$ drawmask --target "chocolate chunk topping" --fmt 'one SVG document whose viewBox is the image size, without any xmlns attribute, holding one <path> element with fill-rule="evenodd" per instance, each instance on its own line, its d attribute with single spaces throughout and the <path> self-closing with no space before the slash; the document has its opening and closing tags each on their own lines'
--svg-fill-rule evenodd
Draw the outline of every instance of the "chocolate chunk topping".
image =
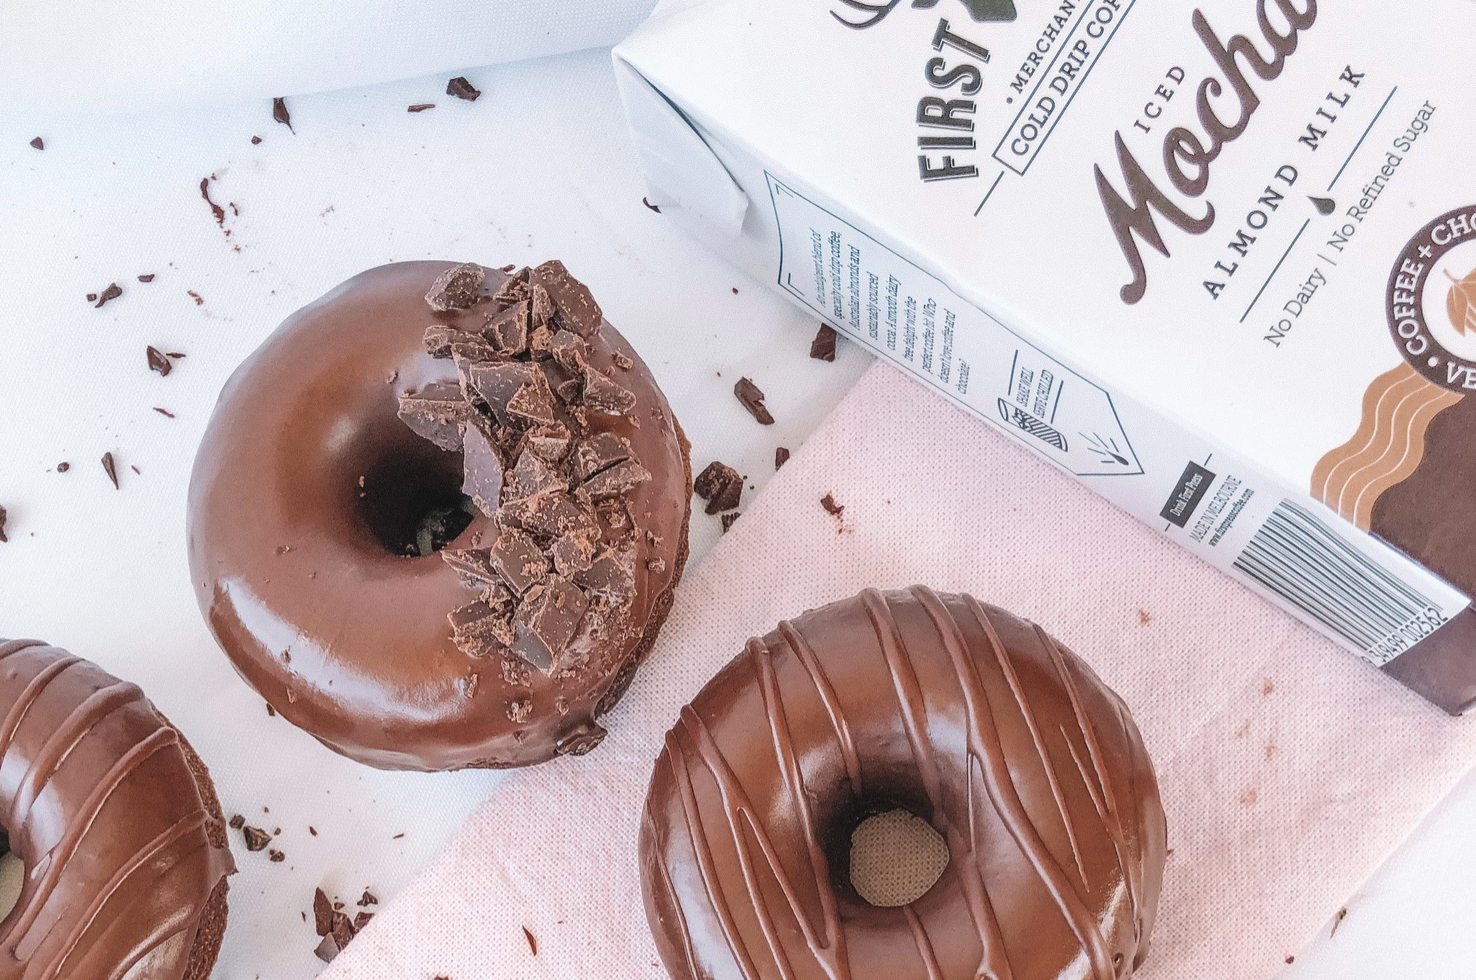
<svg viewBox="0 0 1476 980">
<path fill-rule="evenodd" d="M 512 425 L 508 409 L 509 404 L 522 388 L 536 383 L 532 375 L 540 373 L 533 365 L 524 362 L 471 363 L 468 374 L 470 388 L 490 407 L 498 422 L 503 425 Z"/>
<path fill-rule="evenodd" d="M 434 312 L 445 312 L 470 308 L 478 301 L 482 284 L 487 271 L 477 263 L 465 263 L 447 269 L 436 278 L 426 295 L 426 302 Z"/>
<path fill-rule="evenodd" d="M 635 460 L 626 460 L 598 473 L 583 483 L 581 489 L 593 499 L 615 496 L 629 492 L 639 485 L 651 479 L 651 474 Z"/>
<path fill-rule="evenodd" d="M 551 354 L 551 348 L 553 332 L 547 325 L 537 324 L 535 320 L 535 324 L 529 333 L 528 348 L 536 360 L 545 361 Z"/>
<path fill-rule="evenodd" d="M 287 125 L 290 131 L 295 134 L 295 130 L 292 125 L 290 114 L 283 97 L 273 98 L 273 119 L 280 124 Z"/>
<path fill-rule="evenodd" d="M 519 302 L 495 314 L 490 315 L 484 334 L 493 346 L 495 350 L 507 356 L 513 356 L 521 353 L 527 349 L 529 308 L 526 301 Z"/>
<path fill-rule="evenodd" d="M 584 403 L 590 410 L 604 414 L 617 416 L 629 414 L 636 404 L 636 396 L 601 372 L 591 367 L 586 367 L 584 378 Z"/>
<path fill-rule="evenodd" d="M 566 534 L 576 534 L 594 537 L 599 534 L 599 526 L 592 512 L 582 504 L 559 489 L 555 489 L 506 503 L 499 513 L 500 519 L 508 520 L 536 535 L 548 538 L 556 538 Z"/>
<path fill-rule="evenodd" d="M 588 535 L 570 533 L 564 535 L 554 542 L 550 550 L 556 573 L 566 577 L 588 570 L 592 563 L 595 551 L 594 543 Z"/>
<path fill-rule="evenodd" d="M 449 81 L 446 90 L 446 94 L 468 101 L 475 101 L 482 93 L 477 89 L 464 77 L 457 76 Z"/>
<path fill-rule="evenodd" d="M 790 450 L 782 446 L 776 448 L 775 453 L 775 460 L 774 465 L 776 471 L 784 465 L 789 459 L 791 455 Z"/>
<path fill-rule="evenodd" d="M 549 462 L 557 462 L 563 459 L 567 453 L 570 442 L 570 434 L 568 429 L 561 421 L 535 428 L 528 433 L 527 449 L 540 458 Z"/>
<path fill-rule="evenodd" d="M 696 494 L 707 502 L 706 513 L 711 515 L 738 507 L 740 503 L 743 486 L 743 477 L 730 467 L 719 461 L 713 461 L 698 475 L 693 485 Z"/>
<path fill-rule="evenodd" d="M 531 672 L 527 664 L 514 657 L 504 657 L 501 662 L 501 670 L 504 683 L 514 687 L 527 687 L 531 685 Z"/>
<path fill-rule="evenodd" d="M 555 577 L 529 594 L 519 607 L 514 619 L 515 635 L 512 650 L 532 666 L 550 675 L 561 672 L 571 666 L 565 656 L 569 644 L 577 632 L 578 626 L 587 608 L 587 601 L 582 591 L 567 580 Z"/>
<path fill-rule="evenodd" d="M 583 724 L 556 743 L 556 752 L 560 755 L 568 755 L 581 756 L 588 753 L 601 743 L 607 734 L 606 729 L 591 721 Z"/>
<path fill-rule="evenodd" d="M 577 444 L 573 456 L 573 472 L 575 479 L 581 482 L 598 473 L 632 457 L 632 451 L 629 442 L 613 432 L 600 432 Z"/>
<path fill-rule="evenodd" d="M 146 357 L 149 369 L 158 373 L 162 376 L 166 376 L 171 372 L 173 365 L 169 358 L 153 346 L 146 346 Z"/>
<path fill-rule="evenodd" d="M 583 338 L 572 332 L 562 330 L 553 335 L 550 344 L 550 351 L 555 361 L 573 375 L 580 375 L 584 373 L 589 352 L 589 345 Z"/>
<path fill-rule="evenodd" d="M 525 424 L 551 424 L 556 421 L 554 409 L 554 397 L 544 373 L 535 367 L 529 371 L 530 379 L 523 384 L 507 403 L 506 411 L 510 417 Z"/>
<path fill-rule="evenodd" d="M 474 409 L 467 404 L 457 383 L 443 381 L 427 384 L 419 393 L 408 393 L 400 396 L 398 416 L 416 434 L 431 441 L 443 450 L 456 451 L 462 448 L 462 424 L 474 417 Z"/>
<path fill-rule="evenodd" d="M 98 295 L 95 307 L 100 308 L 113 299 L 120 297 L 123 292 L 122 288 L 116 283 L 111 283 Z"/>
<path fill-rule="evenodd" d="M 525 267 L 502 284 L 493 296 L 493 300 L 496 305 L 500 309 L 531 298 L 526 281 L 530 270 Z"/>
<path fill-rule="evenodd" d="M 29 145 L 38 150 L 44 150 L 44 141 L 42 137 L 38 136 L 29 141 Z"/>
<path fill-rule="evenodd" d="M 562 490 L 567 488 L 567 482 L 554 467 L 526 448 L 520 456 L 514 468 L 509 472 L 506 491 L 507 499 L 514 500 L 527 498 L 551 490 Z"/>
<path fill-rule="evenodd" d="M 423 338 L 423 343 L 427 353 L 436 358 L 451 358 L 458 350 L 466 357 L 476 360 L 485 360 L 495 355 L 495 350 L 483 336 L 442 324 L 435 324 L 426 328 Z"/>
<path fill-rule="evenodd" d="M 259 852 L 267 847 L 271 841 L 271 835 L 261 829 L 249 826 L 244 826 L 243 831 L 247 850 L 251 852 Z"/>
<path fill-rule="evenodd" d="M 532 716 L 533 704 L 531 699 L 524 698 L 515 700 L 509 703 L 506 710 L 507 717 L 516 724 L 523 724 Z"/>
<path fill-rule="evenodd" d="M 734 388 L 734 393 L 740 402 L 761 425 L 774 425 L 774 419 L 767 409 L 764 404 L 765 395 L 748 377 L 742 377 Z"/>
<path fill-rule="evenodd" d="M 591 337 L 598 331 L 602 318 L 601 310 L 587 287 L 572 276 L 559 260 L 550 260 L 530 271 L 527 282 L 531 285 L 541 285 L 547 292 L 557 310 L 556 318 L 560 326 L 586 337 Z"/>
<path fill-rule="evenodd" d="M 106 452 L 101 459 L 101 463 L 108 477 L 116 489 L 120 488 L 116 467 L 116 461 L 112 452 Z"/>
<path fill-rule="evenodd" d="M 554 360 L 542 361 L 541 367 L 559 399 L 567 405 L 572 405 L 580 399 L 583 388 L 583 370 L 572 372 Z"/>
<path fill-rule="evenodd" d="M 448 549 L 439 552 L 444 562 L 457 571 L 463 582 L 472 587 L 482 587 L 495 584 L 500 580 L 492 565 L 490 549 Z"/>
<path fill-rule="evenodd" d="M 518 595 L 522 595 L 546 578 L 549 570 L 548 561 L 531 536 L 515 528 L 502 528 L 491 549 L 492 564 L 503 581 Z"/>
<path fill-rule="evenodd" d="M 630 357 L 619 351 L 612 352 L 612 360 L 616 367 L 624 371 L 630 371 L 634 366 L 634 360 Z"/>
<path fill-rule="evenodd" d="M 509 645 L 513 641 L 511 601 L 506 601 L 495 605 L 482 598 L 450 612 L 447 616 L 453 631 L 453 641 L 459 649 L 471 656 L 487 656 Z"/>
<path fill-rule="evenodd" d="M 478 509 L 488 516 L 494 516 L 500 503 L 503 486 L 503 467 L 500 455 L 479 426 L 473 423 L 467 423 L 462 426 L 463 470 L 462 493 L 471 498 Z"/>
<path fill-rule="evenodd" d="M 837 335 L 836 331 L 827 324 L 821 324 L 816 335 L 812 341 L 809 354 L 811 358 L 829 362 L 833 362 L 835 358 Z"/>
<path fill-rule="evenodd" d="M 634 564 L 628 556 L 608 551 L 595 558 L 589 569 L 575 575 L 575 582 L 586 591 L 605 600 L 612 606 L 623 606 L 635 598 Z"/>
</svg>

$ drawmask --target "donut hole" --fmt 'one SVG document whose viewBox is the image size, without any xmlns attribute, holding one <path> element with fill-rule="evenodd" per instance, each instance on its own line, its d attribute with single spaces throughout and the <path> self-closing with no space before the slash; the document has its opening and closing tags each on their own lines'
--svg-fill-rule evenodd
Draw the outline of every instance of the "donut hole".
<svg viewBox="0 0 1476 980">
<path fill-rule="evenodd" d="M 892 808 L 864 818 L 851 830 L 848 860 L 848 872 L 852 888 L 865 901 L 875 907 L 890 908 L 908 905 L 925 895 L 941 877 L 949 862 L 948 847 L 942 836 L 927 822 L 906 809 Z"/>
<path fill-rule="evenodd" d="M 15 907 L 19 899 L 24 883 L 26 874 L 24 862 L 19 855 L 9 849 L 7 839 L 0 833 L 0 919 L 6 917 Z"/>
<path fill-rule="evenodd" d="M 398 556 L 421 557 L 437 552 L 456 539 L 472 521 L 476 510 L 470 499 L 462 493 L 462 454 L 442 451 L 426 440 L 415 439 L 420 445 L 402 441 L 391 451 L 378 454 L 366 473 L 362 473 L 356 490 L 359 516 L 376 541 L 387 551 Z"/>
</svg>

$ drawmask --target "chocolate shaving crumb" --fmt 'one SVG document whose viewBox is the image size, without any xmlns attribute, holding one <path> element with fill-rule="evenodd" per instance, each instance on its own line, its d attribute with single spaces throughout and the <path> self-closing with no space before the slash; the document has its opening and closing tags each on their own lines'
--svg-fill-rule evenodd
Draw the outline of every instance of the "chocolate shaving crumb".
<svg viewBox="0 0 1476 980">
<path fill-rule="evenodd" d="M 57 473 L 65 473 L 69 471 L 71 463 L 64 461 L 57 464 L 56 469 Z"/>
<path fill-rule="evenodd" d="M 827 493 L 821 500 L 820 503 L 827 513 L 838 518 L 842 516 L 844 509 L 844 505 L 838 504 L 831 493 Z"/>
<path fill-rule="evenodd" d="M 131 465 L 130 468 L 135 474 L 141 475 L 141 471 L 137 465 Z"/>
<path fill-rule="evenodd" d="M 197 306 L 203 305 L 204 301 L 202 296 L 193 290 L 186 290 L 187 294 L 192 298 Z"/>
<path fill-rule="evenodd" d="M 0 543 L 8 542 L 8 537 L 6 533 L 5 526 L 8 516 L 4 507 L 0 507 Z"/>
<path fill-rule="evenodd" d="M 175 414 L 166 409 L 157 406 L 152 409 L 156 412 L 169 418 L 176 418 Z"/>
<path fill-rule="evenodd" d="M 734 393 L 742 405 L 761 425 L 772 425 L 776 421 L 764 405 L 765 394 L 748 378 L 743 376 L 734 387 Z"/>
<path fill-rule="evenodd" d="M 112 452 L 106 452 L 101 459 L 101 463 L 107 475 L 117 490 L 119 487 L 119 482 L 116 469 L 116 462 Z"/>
<path fill-rule="evenodd" d="M 612 360 L 616 367 L 624 371 L 628 371 L 632 369 L 634 365 L 633 359 L 618 350 L 612 353 Z"/>
<path fill-rule="evenodd" d="M 264 830 L 246 825 L 242 829 L 248 851 L 253 852 L 258 852 L 266 848 L 271 840 L 271 836 Z"/>
<path fill-rule="evenodd" d="M 290 131 L 295 135 L 295 130 L 292 124 L 291 117 L 284 98 L 279 97 L 273 99 L 273 110 L 272 115 L 274 120 L 281 124 L 287 125 Z"/>
<path fill-rule="evenodd" d="M 1340 926 L 1342 921 L 1346 918 L 1348 911 L 1347 907 L 1342 907 L 1336 913 L 1329 937 L 1330 938 L 1334 937 Z"/>
<path fill-rule="evenodd" d="M 229 828 L 238 830 L 243 828 L 245 824 L 245 818 L 240 813 L 232 816 L 229 822 Z"/>
<path fill-rule="evenodd" d="M 521 927 L 530 948 L 531 954 L 536 957 L 538 951 L 536 938 L 532 932 L 526 927 Z"/>
<path fill-rule="evenodd" d="M 285 853 L 276 849 L 271 849 L 269 852 L 269 860 L 274 863 L 280 863 L 285 861 Z"/>
<path fill-rule="evenodd" d="M 362 896 L 356 904 L 361 907 L 365 907 L 369 905 L 378 905 L 378 898 L 369 891 L 365 889 Z"/>
<path fill-rule="evenodd" d="M 84 297 L 88 303 L 92 303 L 96 301 L 98 297 L 96 293 L 89 293 Z"/>
<path fill-rule="evenodd" d="M 38 150 L 44 150 L 44 142 L 43 138 L 38 136 L 32 139 L 29 143 L 29 145 Z"/>
<path fill-rule="evenodd" d="M 809 356 L 814 359 L 830 362 L 835 360 L 837 333 L 831 326 L 822 323 L 811 344 Z"/>
<path fill-rule="evenodd" d="M 643 197 L 642 202 L 646 207 L 656 213 L 661 213 L 659 206 L 653 204 L 645 197 Z"/>
<path fill-rule="evenodd" d="M 115 283 L 110 283 L 97 297 L 95 307 L 100 308 L 113 299 L 117 298 L 122 295 L 123 291 L 121 287 Z"/>
<path fill-rule="evenodd" d="M 707 502 L 706 513 L 710 515 L 739 507 L 743 485 L 743 477 L 730 467 L 719 461 L 713 461 L 698 475 L 693 485 L 695 493 Z"/>
<path fill-rule="evenodd" d="M 360 911 L 355 916 L 352 923 L 355 934 L 362 931 L 365 926 L 372 920 L 374 914 L 368 912 Z"/>
<path fill-rule="evenodd" d="M 411 113 L 418 113 L 435 107 L 435 104 L 431 103 L 422 103 L 408 106 L 407 111 Z"/>
<path fill-rule="evenodd" d="M 155 347 L 146 346 L 146 357 L 149 369 L 158 373 L 162 376 L 168 376 L 172 370 L 173 366 L 169 358 Z"/>
<path fill-rule="evenodd" d="M 339 949 L 334 939 L 331 935 L 325 935 L 314 951 L 315 955 L 321 960 L 326 963 L 331 963 L 339 953 Z"/>
<path fill-rule="evenodd" d="M 457 76 L 449 81 L 446 90 L 446 94 L 468 101 L 475 101 L 482 93 L 477 89 L 464 77 Z"/>
<path fill-rule="evenodd" d="M 269 717 L 276 717 L 276 711 L 270 703 L 268 703 L 265 705 L 267 713 Z"/>
<path fill-rule="evenodd" d="M 741 512 L 737 511 L 731 511 L 720 515 L 721 524 L 723 533 L 726 533 L 737 520 Z"/>
<path fill-rule="evenodd" d="M 207 176 L 200 181 L 200 192 L 202 197 L 210 207 L 213 216 L 219 226 L 224 227 L 225 212 L 223 208 L 212 200 L 209 193 L 209 184 L 211 178 Z"/>
<path fill-rule="evenodd" d="M 258 136 L 254 135 L 251 138 L 251 143 L 254 145 L 258 145 L 262 142 L 262 138 Z"/>
<path fill-rule="evenodd" d="M 780 446 L 775 449 L 775 460 L 774 465 L 776 471 L 784 465 L 789 459 L 791 455 L 790 450 L 785 447 Z"/>
<path fill-rule="evenodd" d="M 151 273 L 149 274 L 141 274 L 137 276 L 138 281 L 142 283 L 149 283 L 153 281 L 156 275 Z"/>
<path fill-rule="evenodd" d="M 406 836 L 404 832 L 402 832 L 392 836 L 391 840 L 396 840 L 404 838 Z"/>
<path fill-rule="evenodd" d="M 508 719 L 517 724 L 523 724 L 532 716 L 532 700 L 524 698 L 512 701 L 507 706 L 506 712 Z"/>
</svg>

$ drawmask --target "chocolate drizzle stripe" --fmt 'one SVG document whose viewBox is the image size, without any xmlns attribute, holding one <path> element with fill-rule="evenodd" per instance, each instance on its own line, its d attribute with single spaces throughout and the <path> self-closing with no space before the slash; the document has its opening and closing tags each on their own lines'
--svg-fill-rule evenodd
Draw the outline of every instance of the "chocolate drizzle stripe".
<svg viewBox="0 0 1476 980">
<path fill-rule="evenodd" d="M 796 980 L 756 873 L 752 854 L 742 836 L 740 821 L 747 824 L 773 876 L 779 885 L 791 912 L 804 929 L 804 919 L 792 885 L 779 860 L 767 833 L 754 815 L 755 808 L 698 714 L 686 705 L 681 711 L 681 721 L 688 735 L 697 745 L 699 757 L 716 783 L 750 900 L 781 980 Z"/>
<path fill-rule="evenodd" d="M 995 629 L 981 608 L 974 608 L 975 602 L 970 608 L 983 627 L 988 637 L 991 650 L 1009 687 L 1029 731 L 1053 797 L 1058 807 L 1075 863 L 1084 887 L 1088 887 L 1087 876 L 1079 845 L 1059 776 L 1050 759 L 1042 734 L 1022 688 L 1018 675 Z"/>
<path fill-rule="evenodd" d="M 4 720 L 0 725 L 0 760 L 4 759 L 9 750 L 19 726 L 35 700 L 46 687 L 58 676 L 66 670 L 79 662 L 79 658 L 70 655 L 58 659 L 49 664 L 32 677 L 10 708 Z"/>
<path fill-rule="evenodd" d="M 1112 980 L 1115 976 L 1104 938 L 1096 920 L 1077 894 L 1063 870 L 1041 838 L 1022 802 L 1012 780 L 991 705 L 976 666 L 968 655 L 960 626 L 935 595 L 925 605 L 939 629 L 961 685 L 970 725 L 969 736 L 971 751 L 979 755 L 986 790 L 1001 820 L 1059 908 L 1067 924 L 1081 944 L 1094 975 L 1100 980 Z M 971 611 L 977 619 L 984 611 L 972 604 Z"/>
<path fill-rule="evenodd" d="M 808 673 L 820 697 L 837 736 L 839 746 L 855 798 L 859 800 L 863 794 L 863 784 L 859 758 L 852 735 L 833 686 L 809 644 L 790 622 L 782 621 L 777 629 Z"/>
<path fill-rule="evenodd" d="M 17 639 L 0 642 L 0 661 L 13 654 L 29 648 L 47 645 L 42 641 L 27 639 Z"/>
<path fill-rule="evenodd" d="M 925 724 L 925 707 L 909 651 L 902 639 L 900 629 L 884 597 L 873 588 L 862 592 L 860 597 L 877 637 L 897 694 L 906 733 L 933 810 L 932 823 L 947 843 L 951 865 L 956 869 L 981 945 L 980 971 L 1008 980 L 1012 975 L 999 926 L 985 887 L 973 836 L 966 845 L 959 834 L 950 824 L 943 812 L 939 774 L 928 736 L 921 726 Z M 925 596 L 935 601 L 937 596 L 925 591 L 913 594 L 921 599 Z"/>
<path fill-rule="evenodd" d="M 931 943 L 923 924 L 911 904 L 902 907 L 904 917 L 911 931 L 921 959 L 926 971 L 928 980 L 944 980 Z"/>
<path fill-rule="evenodd" d="M 1141 868 L 1137 869 L 1135 882 L 1133 865 L 1142 865 L 1141 859 L 1128 863 L 1128 855 L 1122 851 L 1129 849 L 1133 850 L 1135 860 L 1141 856 L 1141 841 L 1134 839 L 1131 848 L 1124 838 L 1121 821 L 1117 820 L 1111 825 L 1115 830 L 1114 842 L 1122 841 L 1122 848 L 1119 852 L 1119 859 L 1123 869 L 1123 877 L 1132 910 L 1136 944 L 1142 949 L 1142 937 L 1146 935 L 1142 904 L 1139 898 L 1147 889 Z M 1130 746 L 1134 744 L 1125 706 L 1118 700 L 1114 706 L 1124 744 Z M 1137 792 L 1137 775 L 1129 772 L 1127 777 L 1129 781 L 1129 799 L 1135 799 Z"/>
<path fill-rule="evenodd" d="M 95 897 L 57 952 L 39 975 L 43 978 L 60 977 L 60 969 L 110 899 L 130 876 L 162 854 L 193 831 L 204 829 L 208 814 L 202 809 L 185 816 L 159 835 L 119 868 Z M 15 954 L 20 959 L 28 958 L 35 950 L 23 952 L 17 947 Z M 198 918 L 199 909 L 188 910 L 189 918 Z"/>
<path fill-rule="evenodd" d="M 140 688 L 131 683 L 117 682 L 94 692 L 75 707 L 63 722 L 49 734 L 16 788 L 9 817 L 4 826 L 17 830 L 24 825 L 36 797 L 64 759 L 95 726 L 113 712 L 144 697 Z"/>
<path fill-rule="evenodd" d="M 830 879 L 828 861 L 816 836 L 809 804 L 810 796 L 804 784 L 769 649 L 761 639 L 750 638 L 746 648 L 759 680 L 759 686 L 774 743 L 775 753 L 798 812 L 798 818 L 812 872 L 824 922 L 824 936 L 819 937 L 801 909 L 794 910 L 806 940 L 829 976 L 835 980 L 849 980 L 850 972 L 845 943 Z"/>
<path fill-rule="evenodd" d="M 172 728 L 161 728 L 134 746 L 114 763 L 79 809 L 58 842 L 48 854 L 48 866 L 28 905 L 11 928 L 11 935 L 21 941 L 39 915 L 80 843 L 90 829 L 107 800 L 132 772 L 163 748 L 179 744 L 178 736 Z"/>
<path fill-rule="evenodd" d="M 108 976 L 106 980 L 124 980 L 130 970 L 139 962 L 169 942 L 187 932 L 193 925 L 193 916 L 189 910 L 178 910 L 173 918 L 164 920 L 135 948 L 129 954 Z"/>
<path fill-rule="evenodd" d="M 699 807 L 695 798 L 685 753 L 674 729 L 666 735 L 666 747 L 681 801 L 685 820 L 704 887 L 725 938 L 738 963 L 745 978 L 757 978 L 759 974 L 738 930 L 715 870 L 710 843 L 707 839 Z"/>
<path fill-rule="evenodd" d="M 1102 750 L 1094 728 L 1082 704 L 1080 693 L 1059 647 L 1054 640 L 1036 625 L 1034 631 L 1050 655 L 1055 670 L 1065 688 L 1080 732 L 1092 764 L 1092 772 L 1099 788 L 1104 814 L 1102 823 L 1112 839 L 1134 917 L 1135 939 L 1141 938 L 1141 909 L 1139 896 L 1142 892 L 1142 883 L 1134 883 L 1131 868 L 1136 862 L 1129 862 L 1126 850 L 1126 837 L 1102 756 Z M 1118 718 L 1123 721 L 1126 737 L 1126 724 L 1118 707 Z M 1091 788 L 1083 770 L 1083 781 Z M 1077 754 L 1072 746 L 1073 757 Z"/>
<path fill-rule="evenodd" d="M 668 866 L 664 859 L 655 861 L 667 901 L 678 923 L 682 948 L 685 958 L 689 976 L 695 978 L 701 976 L 696 961 L 696 956 L 685 911 L 677 897 Z M 659 829 L 651 814 L 648 801 L 644 816 L 648 831 L 654 836 L 660 836 Z"/>
</svg>

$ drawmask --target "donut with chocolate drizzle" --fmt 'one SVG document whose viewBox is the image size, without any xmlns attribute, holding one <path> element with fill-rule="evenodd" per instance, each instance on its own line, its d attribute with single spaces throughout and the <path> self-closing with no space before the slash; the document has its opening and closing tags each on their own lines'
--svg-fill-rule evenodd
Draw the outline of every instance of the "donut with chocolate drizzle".
<svg viewBox="0 0 1476 980">
<path fill-rule="evenodd" d="M 163 718 L 136 685 L 120 681 L 93 664 L 35 640 L 0 641 L 0 810 L 10 852 L 25 864 L 24 884 L 16 904 L 0 923 L 0 978 L 7 980 L 208 980 L 219 949 L 227 918 L 227 876 L 234 872 L 223 815 L 207 770 L 181 734 Z"/>
<path fill-rule="evenodd" d="M 291 316 L 228 380 L 196 458 L 189 499 L 189 557 L 198 603 L 213 633 L 241 675 L 283 716 L 338 752 L 380 768 L 433 770 L 522 766 L 592 750 L 605 735 L 599 719 L 620 697 L 664 622 L 686 559 L 691 477 L 687 441 L 648 367 L 604 317 L 589 291 L 555 261 L 509 275 L 474 264 L 410 261 L 368 270 Z"/>
<path fill-rule="evenodd" d="M 747 980 L 1040 980 L 1072 977 L 1117 980 L 1131 975 L 1147 953 L 1163 875 L 1166 830 L 1155 774 L 1127 708 L 1084 663 L 1031 623 L 968 597 L 914 589 L 866 593 L 801 615 L 754 640 L 683 708 L 654 767 L 639 841 L 646 915 L 673 980 L 719 977 Z M 926 820 L 947 845 L 947 865 L 932 888 L 903 906 L 879 908 L 862 898 L 850 879 L 850 836 L 864 818 L 896 808 Z"/>
</svg>

